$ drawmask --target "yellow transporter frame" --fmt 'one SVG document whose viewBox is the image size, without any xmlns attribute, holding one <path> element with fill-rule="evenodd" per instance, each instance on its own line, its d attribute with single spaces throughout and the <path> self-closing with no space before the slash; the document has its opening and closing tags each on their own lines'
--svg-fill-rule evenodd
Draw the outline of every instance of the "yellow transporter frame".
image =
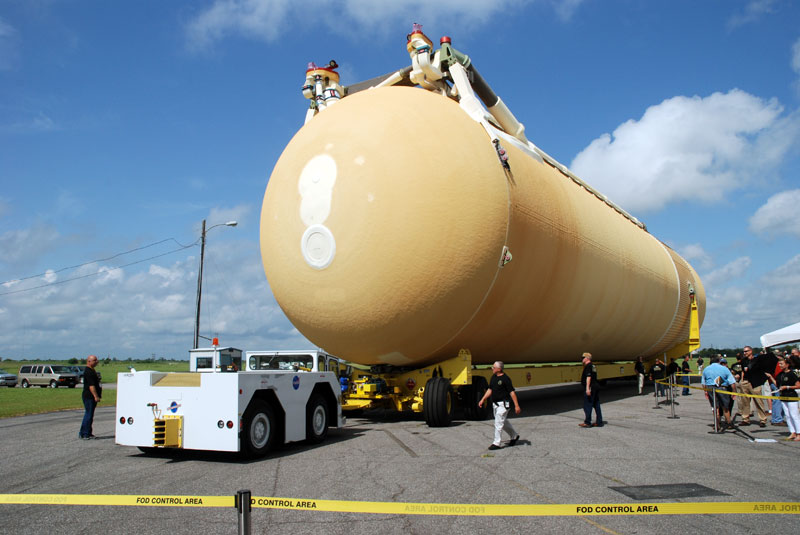
<svg viewBox="0 0 800 535">
<path fill-rule="evenodd" d="M 354 370 L 351 376 L 351 385 L 344 397 L 342 407 L 342 411 L 382 407 L 405 411 L 422 412 L 425 386 L 430 379 L 441 377 L 447 380 L 454 387 L 472 385 L 474 376 L 481 376 L 488 381 L 492 374 L 491 369 L 486 367 L 478 368 L 472 365 L 472 356 L 468 350 L 462 349 L 456 357 L 437 364 L 403 373 L 374 374 L 368 371 Z M 583 367 L 579 364 L 562 364 L 508 365 L 504 370 L 516 387 L 523 387 L 556 384 L 579 381 Z M 597 363 L 598 377 L 601 380 L 635 375 L 633 362 L 621 362 Z"/>
<path fill-rule="evenodd" d="M 350 385 L 342 397 L 342 411 L 377 408 L 392 408 L 398 411 L 424 412 L 425 388 L 433 378 L 441 378 L 458 391 L 476 384 L 473 378 L 481 377 L 488 382 L 492 374 L 491 368 L 486 365 L 479 368 L 472 364 L 472 356 L 469 350 L 461 349 L 456 357 L 436 364 L 413 370 L 394 373 L 377 373 L 355 368 L 350 372 Z M 552 364 L 508 364 L 504 370 L 516 387 L 549 385 L 580 381 L 583 368 L 580 363 L 556 363 Z M 689 331 L 688 338 L 662 355 L 652 355 L 649 360 L 662 356 L 666 359 L 679 357 L 698 349 L 700 344 L 698 310 L 693 293 L 690 300 Z M 635 362 L 632 361 L 595 362 L 599 380 L 635 376 Z M 471 403 L 473 394 L 461 396 L 463 402 Z M 451 411 L 452 396 L 447 396 L 446 411 Z"/>
</svg>

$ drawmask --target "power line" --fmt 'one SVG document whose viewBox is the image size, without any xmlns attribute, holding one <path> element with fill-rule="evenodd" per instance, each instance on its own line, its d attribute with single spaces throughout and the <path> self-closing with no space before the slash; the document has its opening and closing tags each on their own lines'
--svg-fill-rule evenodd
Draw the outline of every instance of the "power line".
<svg viewBox="0 0 800 535">
<path fill-rule="evenodd" d="M 95 276 L 113 271 L 172 254 L 195 246 L 196 242 L 189 245 L 181 246 L 180 248 L 147 258 L 112 268 L 97 271 L 97 272 L 70 278 L 27 288 L 6 292 L 0 293 L 0 296 L 15 294 L 51 286 Z M 110 258 L 112 258 L 128 253 L 121 253 Z M 81 266 L 91 264 L 92 262 L 81 264 Z M 20 280 L 25 280 L 33 277 L 28 277 L 25 279 L 17 279 Z M 169 240 L 163 240 L 162 243 Z M 147 247 L 143 247 L 139 249 L 142 249 Z"/>
<path fill-rule="evenodd" d="M 0 285 L 19 282 L 47 275 L 49 273 L 57 273 L 96 263 L 108 261 L 116 258 L 122 256 L 170 241 L 174 242 L 183 248 L 187 248 L 196 245 L 199 238 L 193 243 L 187 246 L 182 244 L 173 238 L 169 238 L 156 242 L 120 253 L 114 255 L 109 257 L 86 262 L 79 264 L 58 269 L 54 271 L 48 270 L 47 272 L 16 279 L 0 282 Z"/>
</svg>

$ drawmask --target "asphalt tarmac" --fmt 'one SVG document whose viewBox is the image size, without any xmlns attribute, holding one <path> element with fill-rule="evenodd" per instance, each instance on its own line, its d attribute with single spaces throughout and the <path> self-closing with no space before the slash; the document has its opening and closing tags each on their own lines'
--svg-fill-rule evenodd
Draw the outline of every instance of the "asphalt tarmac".
<svg viewBox="0 0 800 535">
<path fill-rule="evenodd" d="M 212 496 L 234 495 L 239 489 L 249 489 L 253 496 L 288 498 L 442 504 L 611 504 L 634 506 L 643 503 L 768 502 L 777 505 L 800 502 L 797 471 L 800 443 L 780 440 L 788 434 L 786 427 L 745 427 L 741 431 L 712 434 L 710 409 L 701 391 L 677 399 L 675 420 L 668 405 L 656 410 L 651 386 L 645 396 L 636 396 L 633 382 L 611 383 L 602 392 L 604 428 L 580 429 L 583 418 L 579 384 L 519 391 L 523 412 L 511 420 L 522 437 L 516 446 L 489 452 L 493 423 L 456 420 L 450 428 L 428 428 L 420 416 L 375 412 L 349 419 L 343 429 L 331 431 L 326 442 L 313 446 L 302 443 L 285 446 L 263 459 L 247 462 L 233 455 L 182 451 L 163 457 L 146 456 L 137 449 L 114 445 L 114 408 L 98 409 L 95 419 L 95 441 L 77 439 L 83 411 L 68 411 L 0 420 L 0 451 L 3 459 L 0 494 L 110 494 Z M 792 533 L 800 516 L 787 514 L 720 514 L 500 517 L 346 513 L 268 509 L 252 509 L 252 533 L 291 534 L 565 533 Z M 235 508 L 17 505 L 0 505 L 0 533 L 101 533 L 174 534 L 237 533 L 237 514 Z M 649 498 L 641 494 L 654 490 L 674 497 Z M 633 497 L 620 492 L 619 487 L 632 487 Z M 755 442 L 756 437 L 778 442 Z"/>
</svg>

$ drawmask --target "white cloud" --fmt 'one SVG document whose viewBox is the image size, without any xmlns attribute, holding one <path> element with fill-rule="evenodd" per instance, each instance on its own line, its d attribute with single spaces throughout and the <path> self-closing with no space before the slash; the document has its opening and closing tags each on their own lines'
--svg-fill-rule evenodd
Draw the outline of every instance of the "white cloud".
<svg viewBox="0 0 800 535">
<path fill-rule="evenodd" d="M 39 224 L 28 229 L 12 230 L 6 232 L 0 236 L 0 250 L 2 254 L 0 258 L 0 266 L 13 264 L 26 268 L 33 263 L 52 247 L 61 238 L 54 226 Z"/>
<path fill-rule="evenodd" d="M 783 295 L 774 295 L 776 303 L 781 302 L 791 304 L 790 310 L 797 312 L 800 305 L 800 253 L 791 259 L 786 263 L 764 277 L 764 282 L 766 286 L 776 291 L 776 294 L 785 294 Z"/>
<path fill-rule="evenodd" d="M 35 116 L 18 121 L 10 124 L 0 125 L 0 130 L 6 132 L 28 134 L 32 134 L 57 131 L 63 128 L 49 116 L 42 112 L 38 112 Z"/>
<path fill-rule="evenodd" d="M 191 47 L 201 49 L 205 48 L 230 34 L 240 34 L 246 37 L 269 41 L 274 41 L 282 32 L 292 2 L 288 0 L 216 0 L 212 6 L 201 13 L 190 22 L 187 27 L 187 35 Z"/>
<path fill-rule="evenodd" d="M 213 208 L 210 212 L 207 218 L 207 225 L 209 226 L 221 223 L 226 223 L 230 221 L 237 221 L 237 225 L 242 225 L 247 222 L 252 211 L 252 205 L 246 204 L 241 204 L 236 206 L 228 208 Z"/>
<path fill-rule="evenodd" d="M 0 287 L 0 293 L 53 282 L 57 284 L 30 291 L 4 295 L 0 299 L 0 358 L 40 357 L 67 358 L 90 352 L 119 358 L 161 356 L 172 358 L 186 358 L 193 336 L 198 259 L 198 249 L 190 249 L 181 256 L 165 257 L 141 266 L 116 269 L 108 265 L 91 263 L 65 273 L 49 272 L 35 279 Z M 215 229 L 227 237 L 206 249 L 200 333 L 209 337 L 219 335 L 223 343 L 246 349 L 284 349 L 312 347 L 294 328 L 282 312 L 272 296 L 262 267 L 258 241 L 242 240 L 234 230 Z M 223 220 L 247 217 L 247 207 L 211 210 Z M 19 231 L 18 236 L 31 235 L 31 232 Z M 89 277 L 71 281 L 63 281 L 85 275 Z"/>
<path fill-rule="evenodd" d="M 699 269 L 704 270 L 711 269 L 713 266 L 713 261 L 711 255 L 705 251 L 701 244 L 690 244 L 678 249 L 679 254 L 692 265 L 696 265 Z"/>
<path fill-rule="evenodd" d="M 800 188 L 781 192 L 770 197 L 765 204 L 761 206 L 749 220 L 750 230 L 756 233 L 771 236 L 784 234 L 793 235 L 800 238 L 800 220 L 797 216 L 797 209 L 800 204 Z"/>
<path fill-rule="evenodd" d="M 56 281 L 58 277 L 54 271 L 52 270 L 47 270 L 42 278 L 42 279 L 45 283 L 50 284 Z"/>
<path fill-rule="evenodd" d="M 740 257 L 725 265 L 701 277 L 704 285 L 707 289 L 712 289 L 721 286 L 733 280 L 741 278 L 747 271 L 751 264 L 751 260 L 748 256 Z"/>
<path fill-rule="evenodd" d="M 708 310 L 705 323 L 701 332 L 701 338 L 705 337 L 704 345 L 715 344 L 740 345 L 748 344 L 758 345 L 760 335 L 793 323 L 800 321 L 800 253 L 782 265 L 753 282 L 721 288 L 711 288 L 707 296 Z"/>
<path fill-rule="evenodd" d="M 792 55 L 791 66 L 794 72 L 800 75 L 800 38 L 792 45 Z"/>
<path fill-rule="evenodd" d="M 554 9 L 559 18 L 563 21 L 569 21 L 583 2 L 583 0 L 551 0 Z"/>
<path fill-rule="evenodd" d="M 92 283 L 95 286 L 104 286 L 114 282 L 121 281 L 124 277 L 125 273 L 123 269 L 106 267 L 105 265 L 96 270 L 98 274 Z"/>
<path fill-rule="evenodd" d="M 716 202 L 724 199 L 727 193 L 760 180 L 776 169 L 800 135 L 800 113 L 782 116 L 783 109 L 776 99 L 764 100 L 735 88 L 727 93 L 715 93 L 705 98 L 677 96 L 647 109 L 639 121 L 630 120 L 617 127 L 612 134 L 603 134 L 577 155 L 570 166 L 575 173 L 627 210 L 644 212 L 660 210 L 669 203 L 684 201 Z"/>
<path fill-rule="evenodd" d="M 173 284 L 182 280 L 185 275 L 185 271 L 183 267 L 178 264 L 176 264 L 169 268 L 157 265 L 150 265 L 148 273 L 155 277 L 159 277 L 164 280 L 159 285 L 159 287 L 164 288 L 170 287 Z"/>
<path fill-rule="evenodd" d="M 430 26 L 445 18 L 451 21 L 451 25 L 462 25 L 466 27 L 476 27 L 495 13 L 508 11 L 511 7 L 544 0 L 440 0 L 436 2 L 425 0 L 407 0 L 403 2 L 387 0 L 216 0 L 213 5 L 193 17 L 186 25 L 186 37 L 189 48 L 196 50 L 207 49 L 216 42 L 229 36 L 239 36 L 273 43 L 290 28 L 324 24 L 339 35 L 380 35 L 389 27 L 398 23 L 408 23 L 419 22 Z M 568 21 L 584 0 L 546 0 L 562 21 Z M 337 13 L 335 23 L 325 16 L 329 13 Z"/>
<path fill-rule="evenodd" d="M 19 42 L 18 31 L 12 26 L 6 22 L 0 16 L 0 71 L 13 69 L 18 59 L 19 52 L 18 51 Z"/>
<path fill-rule="evenodd" d="M 735 12 L 728 20 L 727 24 L 729 29 L 733 29 L 756 21 L 766 14 L 775 12 L 774 7 L 778 0 L 750 0 L 742 11 Z"/>
</svg>

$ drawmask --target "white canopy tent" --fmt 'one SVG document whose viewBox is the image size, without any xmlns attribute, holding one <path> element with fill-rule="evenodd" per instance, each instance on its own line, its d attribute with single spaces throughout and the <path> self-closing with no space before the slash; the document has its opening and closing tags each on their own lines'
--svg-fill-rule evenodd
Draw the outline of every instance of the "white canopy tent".
<svg viewBox="0 0 800 535">
<path fill-rule="evenodd" d="M 761 336 L 760 340 L 763 347 L 771 347 L 800 341 L 800 322 L 774 331 Z"/>
</svg>

